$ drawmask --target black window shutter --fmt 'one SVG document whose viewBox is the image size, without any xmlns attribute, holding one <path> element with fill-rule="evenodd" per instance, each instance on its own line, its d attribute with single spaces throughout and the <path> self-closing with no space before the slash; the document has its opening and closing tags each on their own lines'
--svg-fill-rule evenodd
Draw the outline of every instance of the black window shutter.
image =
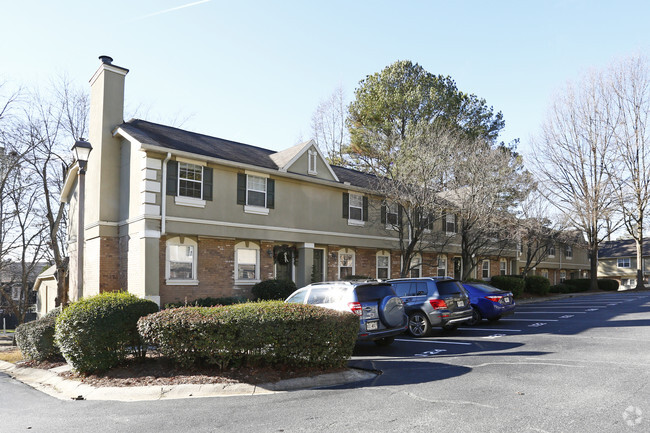
<svg viewBox="0 0 650 433">
<path fill-rule="evenodd" d="M 387 220 L 386 216 L 387 212 L 387 207 L 386 205 L 382 205 L 381 208 L 381 222 L 382 224 L 386 224 Z"/>
<path fill-rule="evenodd" d="M 166 195 L 177 196 L 177 190 L 178 168 L 178 162 L 169 160 L 167 163 Z"/>
<path fill-rule="evenodd" d="M 443 210 L 442 215 L 442 231 L 445 232 L 447 231 L 446 222 L 446 214 Z"/>
<path fill-rule="evenodd" d="M 454 216 L 454 232 L 457 233 L 459 232 L 458 221 L 458 216 L 456 213 Z"/>
<path fill-rule="evenodd" d="M 434 219 L 432 214 L 430 214 L 429 213 L 427 223 L 428 221 L 427 228 L 428 230 L 433 231 L 434 227 L 433 228 L 434 224 L 433 223 Z"/>
<path fill-rule="evenodd" d="M 267 179 L 267 208 L 272 209 L 274 209 L 274 196 L 275 190 L 274 179 Z"/>
<path fill-rule="evenodd" d="M 210 201 L 212 200 L 213 172 L 212 168 L 204 167 L 203 170 L 203 200 Z"/>
<path fill-rule="evenodd" d="M 345 218 L 349 218 L 349 193 L 343 193 L 342 213 L 342 217 Z"/>
<path fill-rule="evenodd" d="M 403 207 L 402 205 L 398 205 L 398 223 L 401 227 L 402 224 L 403 212 Z"/>
<path fill-rule="evenodd" d="M 246 203 L 246 179 L 247 181 L 246 175 L 242 173 L 238 173 L 237 176 L 237 204 L 241 204 L 245 205 Z"/>
<path fill-rule="evenodd" d="M 363 196 L 363 213 L 362 218 L 363 216 L 363 221 L 368 221 L 368 198 L 367 196 Z"/>
</svg>

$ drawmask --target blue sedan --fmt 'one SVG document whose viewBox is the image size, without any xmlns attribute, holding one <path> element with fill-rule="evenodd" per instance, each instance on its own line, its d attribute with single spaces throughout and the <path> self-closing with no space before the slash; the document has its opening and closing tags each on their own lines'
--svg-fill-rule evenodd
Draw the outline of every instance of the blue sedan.
<svg viewBox="0 0 650 433">
<path fill-rule="evenodd" d="M 498 321 L 501 317 L 514 314 L 516 306 L 512 293 L 496 288 L 485 283 L 462 283 L 469 296 L 471 305 L 473 309 L 473 315 L 472 320 L 468 323 L 471 325 L 476 325 L 480 323 L 483 318 L 493 321 Z"/>
</svg>

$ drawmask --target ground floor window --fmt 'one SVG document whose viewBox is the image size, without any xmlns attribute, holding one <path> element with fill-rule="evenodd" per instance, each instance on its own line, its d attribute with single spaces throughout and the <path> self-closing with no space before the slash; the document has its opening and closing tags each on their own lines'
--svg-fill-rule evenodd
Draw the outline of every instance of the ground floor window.
<svg viewBox="0 0 650 433">
<path fill-rule="evenodd" d="M 338 269 L 339 279 L 341 280 L 351 275 L 354 275 L 355 257 L 354 251 L 348 249 L 344 249 L 339 251 L 338 256 Z"/>
<path fill-rule="evenodd" d="M 379 251 L 376 256 L 376 278 L 381 279 L 388 279 L 390 275 L 390 255 L 389 255 L 382 251 Z"/>
<path fill-rule="evenodd" d="M 560 282 L 564 282 L 566 279 L 566 271 L 560 271 Z"/>
<path fill-rule="evenodd" d="M 411 261 L 410 274 L 411 278 L 418 278 L 422 276 L 422 258 L 420 254 L 418 254 L 412 257 Z"/>
<path fill-rule="evenodd" d="M 194 284 L 198 283 L 197 276 L 197 267 L 198 245 L 196 241 L 186 237 L 179 236 L 168 239 L 166 243 L 166 280 L 167 284 Z"/>
<path fill-rule="evenodd" d="M 500 274 L 501 276 L 505 276 L 507 273 L 507 261 L 505 260 L 501 260 L 500 263 Z"/>
<path fill-rule="evenodd" d="M 235 283 L 240 284 L 255 283 L 260 281 L 260 250 L 258 245 L 253 242 L 246 241 L 238 243 L 235 247 Z"/>
<path fill-rule="evenodd" d="M 438 256 L 438 263 L 437 276 L 441 277 L 445 277 L 447 272 L 447 260 L 446 256 L 442 255 Z"/>
<path fill-rule="evenodd" d="M 482 263 L 482 268 L 481 270 L 483 279 L 489 279 L 490 277 L 490 261 L 488 260 L 484 260 Z"/>
</svg>

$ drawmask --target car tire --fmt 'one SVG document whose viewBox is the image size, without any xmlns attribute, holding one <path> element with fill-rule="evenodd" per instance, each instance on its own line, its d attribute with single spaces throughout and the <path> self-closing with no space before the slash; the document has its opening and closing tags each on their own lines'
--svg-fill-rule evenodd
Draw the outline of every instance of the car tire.
<svg viewBox="0 0 650 433">
<path fill-rule="evenodd" d="M 379 305 L 379 315 L 382 322 L 387 328 L 393 328 L 401 326 L 404 320 L 404 309 L 403 304 L 400 298 L 396 296 L 387 296 L 382 299 Z"/>
<path fill-rule="evenodd" d="M 443 325 L 442 328 L 444 331 L 451 332 L 457 330 L 458 326 L 457 324 L 445 324 L 447 325 Z"/>
<path fill-rule="evenodd" d="M 394 342 L 395 338 L 393 337 L 385 337 L 375 340 L 374 339 L 374 343 L 379 346 L 388 346 L 392 344 Z"/>
<path fill-rule="evenodd" d="M 428 336 L 431 332 L 431 325 L 425 313 L 420 311 L 412 312 L 408 317 L 408 333 L 412 336 L 417 338 L 422 337 Z"/>
<path fill-rule="evenodd" d="M 470 326 L 474 326 L 479 325 L 483 318 L 480 312 L 477 307 L 472 307 L 473 311 L 472 317 L 470 321 L 467 322 Z"/>
<path fill-rule="evenodd" d="M 492 318 L 487 319 L 491 322 L 498 322 L 501 318 L 501 316 L 496 316 Z"/>
</svg>

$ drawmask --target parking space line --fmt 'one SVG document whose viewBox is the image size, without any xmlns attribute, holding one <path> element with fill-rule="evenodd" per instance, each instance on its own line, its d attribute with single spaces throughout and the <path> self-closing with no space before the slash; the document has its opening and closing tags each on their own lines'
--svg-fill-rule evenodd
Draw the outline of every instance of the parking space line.
<svg viewBox="0 0 650 433">
<path fill-rule="evenodd" d="M 520 319 L 508 318 L 506 319 L 502 319 L 503 322 L 518 321 L 531 321 L 535 322 L 544 321 L 548 322 L 550 321 L 554 321 L 556 322 L 560 320 L 556 319 Z"/>
<path fill-rule="evenodd" d="M 426 343 L 448 344 L 459 345 L 472 345 L 473 343 L 460 342 L 442 341 L 438 340 L 418 339 L 395 339 L 395 341 L 409 342 Z"/>
<path fill-rule="evenodd" d="M 586 314 L 585 310 L 581 312 L 565 311 L 557 312 L 545 311 L 516 311 L 515 314 Z"/>
<path fill-rule="evenodd" d="M 494 332 L 498 332 L 502 331 L 507 332 L 520 332 L 523 330 L 517 329 L 500 329 L 480 328 L 457 328 L 458 330 L 469 331 L 479 331 Z"/>
</svg>

